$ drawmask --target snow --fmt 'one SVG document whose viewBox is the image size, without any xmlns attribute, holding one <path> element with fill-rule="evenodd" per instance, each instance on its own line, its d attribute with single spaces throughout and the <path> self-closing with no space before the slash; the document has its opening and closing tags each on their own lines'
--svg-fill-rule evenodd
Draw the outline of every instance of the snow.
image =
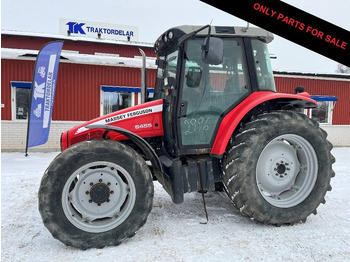
<svg viewBox="0 0 350 262">
<path fill-rule="evenodd" d="M 336 174 L 331 183 L 333 190 L 326 195 L 326 204 L 319 207 L 317 216 L 311 215 L 306 222 L 290 226 L 277 227 L 258 224 L 240 215 L 223 192 L 206 193 L 206 200 L 209 216 L 209 224 L 200 224 L 205 220 L 201 195 L 197 193 L 186 194 L 184 204 L 175 205 L 159 183 L 155 182 L 155 194 L 153 208 L 145 225 L 137 232 L 136 236 L 116 247 L 107 247 L 103 249 L 91 249 L 83 251 L 68 247 L 53 238 L 43 224 L 38 209 L 37 194 L 42 174 L 51 161 L 59 153 L 30 153 L 29 157 L 25 157 L 23 153 L 2 153 L 1 182 L 1 208 L 2 214 L 1 235 L 2 261 L 112 261 L 273 261 L 348 261 L 350 256 L 350 164 L 350 148 L 336 148 L 332 151 L 337 160 L 333 168 Z"/>
<path fill-rule="evenodd" d="M 141 68 L 142 66 L 142 56 L 137 56 L 133 58 L 114 56 L 111 54 L 97 54 L 93 55 L 85 54 L 80 54 L 63 50 L 60 55 L 65 58 L 70 62 L 74 63 L 89 64 L 94 64 L 116 66 L 136 67 Z M 37 50 L 23 49 L 1 48 L 1 55 L 2 59 L 16 59 L 22 56 L 29 55 L 37 55 L 39 51 Z M 157 67 L 155 63 L 156 58 L 148 57 L 146 59 L 146 68 L 156 69 Z M 64 59 L 62 62 L 66 62 Z"/>
</svg>

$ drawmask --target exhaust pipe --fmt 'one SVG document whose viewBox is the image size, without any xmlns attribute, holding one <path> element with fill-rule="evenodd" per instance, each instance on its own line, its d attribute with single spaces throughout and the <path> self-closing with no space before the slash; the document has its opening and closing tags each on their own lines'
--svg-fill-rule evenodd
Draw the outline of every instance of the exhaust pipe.
<svg viewBox="0 0 350 262">
<path fill-rule="evenodd" d="M 141 77 L 141 102 L 142 104 L 146 102 L 147 100 L 147 89 L 146 85 L 147 81 L 146 68 L 146 57 L 145 53 L 142 49 L 138 48 L 140 53 L 141 53 L 142 57 Z"/>
</svg>

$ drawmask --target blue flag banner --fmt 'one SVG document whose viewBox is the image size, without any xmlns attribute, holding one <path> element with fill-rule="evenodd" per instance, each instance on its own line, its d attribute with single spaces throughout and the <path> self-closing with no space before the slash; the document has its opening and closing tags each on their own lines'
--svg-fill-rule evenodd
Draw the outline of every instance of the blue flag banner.
<svg viewBox="0 0 350 262">
<path fill-rule="evenodd" d="M 40 51 L 37 57 L 34 74 L 33 73 L 32 92 L 32 96 L 30 108 L 30 113 L 28 121 L 28 126 L 27 141 L 26 154 L 29 146 L 30 147 L 41 145 L 47 142 L 50 129 L 51 120 L 55 93 L 57 76 L 61 50 L 62 50 L 63 42 L 58 41 L 56 42 L 51 42 L 45 45 Z"/>
</svg>

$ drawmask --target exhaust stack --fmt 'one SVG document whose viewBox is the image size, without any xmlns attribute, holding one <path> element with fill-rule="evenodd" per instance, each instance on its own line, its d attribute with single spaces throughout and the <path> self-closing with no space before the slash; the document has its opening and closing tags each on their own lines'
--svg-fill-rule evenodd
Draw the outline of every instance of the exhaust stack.
<svg viewBox="0 0 350 262">
<path fill-rule="evenodd" d="M 141 77 L 141 102 L 142 104 L 146 102 L 147 100 L 147 89 L 146 85 L 147 81 L 146 70 L 146 57 L 145 52 L 141 49 L 139 47 L 139 52 L 141 53 L 142 57 Z"/>
</svg>

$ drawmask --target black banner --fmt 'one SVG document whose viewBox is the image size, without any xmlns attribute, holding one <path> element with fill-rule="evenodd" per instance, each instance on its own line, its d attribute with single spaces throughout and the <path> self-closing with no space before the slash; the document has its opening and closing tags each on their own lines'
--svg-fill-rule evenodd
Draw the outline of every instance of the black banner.
<svg viewBox="0 0 350 262">
<path fill-rule="evenodd" d="M 233 15 L 256 25 L 293 42 L 349 67 L 350 65 L 350 32 L 342 28 L 292 6 L 279 0 L 242 0 L 238 3 L 236 1 L 200 0 L 206 3 Z"/>
</svg>

